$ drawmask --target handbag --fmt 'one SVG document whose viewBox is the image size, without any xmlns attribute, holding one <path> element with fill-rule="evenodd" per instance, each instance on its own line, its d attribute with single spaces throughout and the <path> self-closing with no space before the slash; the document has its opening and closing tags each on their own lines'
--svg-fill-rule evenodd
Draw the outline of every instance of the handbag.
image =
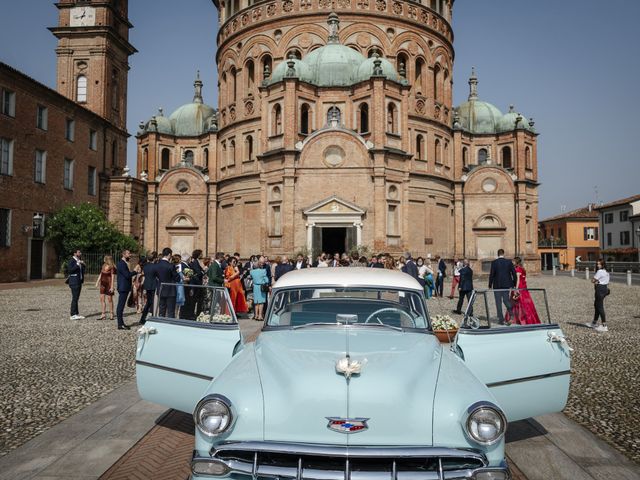
<svg viewBox="0 0 640 480">
<path fill-rule="evenodd" d="M 265 284 L 267 283 L 260 285 L 261 292 L 266 293 L 270 292 L 269 291 L 269 284 Z"/>
</svg>

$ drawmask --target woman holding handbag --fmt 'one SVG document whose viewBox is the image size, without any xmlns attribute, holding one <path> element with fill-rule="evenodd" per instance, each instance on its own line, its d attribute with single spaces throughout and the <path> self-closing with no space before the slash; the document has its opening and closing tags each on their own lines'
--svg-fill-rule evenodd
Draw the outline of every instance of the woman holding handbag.
<svg viewBox="0 0 640 480">
<path fill-rule="evenodd" d="M 262 262 L 258 261 L 253 263 L 250 273 L 253 283 L 254 311 L 253 319 L 259 321 L 263 321 L 263 308 L 266 301 L 269 290 L 269 280 L 268 278 Z"/>
</svg>

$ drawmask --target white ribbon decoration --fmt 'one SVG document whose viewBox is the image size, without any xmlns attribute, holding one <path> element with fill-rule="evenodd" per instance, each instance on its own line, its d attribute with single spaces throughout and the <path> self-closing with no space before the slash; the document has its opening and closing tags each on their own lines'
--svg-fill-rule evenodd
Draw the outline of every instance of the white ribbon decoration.
<svg viewBox="0 0 640 480">
<path fill-rule="evenodd" d="M 157 334 L 157 331 L 155 327 L 142 326 L 137 330 L 138 342 L 138 346 L 137 353 L 139 354 L 142 352 L 143 348 L 147 341 L 150 334 Z"/>
<path fill-rule="evenodd" d="M 344 357 L 344 358 L 337 360 L 335 366 L 336 372 L 344 375 L 346 379 L 350 379 L 351 375 L 360 374 L 362 369 L 367 362 L 367 360 L 359 361 L 356 360 L 352 361 L 349 356 Z"/>
<path fill-rule="evenodd" d="M 551 342 L 555 342 L 560 343 L 565 346 L 570 352 L 575 350 L 571 347 L 570 347 L 566 339 L 563 335 L 560 335 L 556 332 L 548 332 L 548 341 Z"/>
</svg>

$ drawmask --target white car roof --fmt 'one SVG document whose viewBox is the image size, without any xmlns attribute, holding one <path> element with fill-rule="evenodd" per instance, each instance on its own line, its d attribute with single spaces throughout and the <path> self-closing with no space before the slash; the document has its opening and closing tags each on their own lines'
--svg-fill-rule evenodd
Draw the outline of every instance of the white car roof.
<svg viewBox="0 0 640 480">
<path fill-rule="evenodd" d="M 406 290 L 417 290 L 422 292 L 423 288 L 413 277 L 401 271 L 376 268 L 356 267 L 327 267 L 325 268 L 308 268 L 292 271 L 285 274 L 274 284 L 274 288 L 279 288 L 329 286 L 364 286 L 378 288 L 388 288 Z"/>
</svg>

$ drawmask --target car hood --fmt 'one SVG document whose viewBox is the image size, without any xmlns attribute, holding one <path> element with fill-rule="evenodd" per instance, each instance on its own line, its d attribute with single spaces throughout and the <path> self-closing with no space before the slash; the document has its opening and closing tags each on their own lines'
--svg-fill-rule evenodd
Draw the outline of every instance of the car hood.
<svg viewBox="0 0 640 480">
<path fill-rule="evenodd" d="M 442 352 L 440 345 L 432 334 L 411 332 L 400 332 L 378 327 L 332 326 L 320 326 L 294 330 L 276 330 L 263 332 L 256 343 L 255 352 L 264 397 L 264 439 L 271 441 L 322 443 L 353 445 L 432 445 L 433 402 Z M 367 418 L 368 429 L 347 435 L 328 429 L 327 417 L 350 418 Z M 361 373 L 347 380 L 343 374 L 336 372 L 336 362 L 349 354 L 351 361 L 364 363 Z"/>
</svg>

